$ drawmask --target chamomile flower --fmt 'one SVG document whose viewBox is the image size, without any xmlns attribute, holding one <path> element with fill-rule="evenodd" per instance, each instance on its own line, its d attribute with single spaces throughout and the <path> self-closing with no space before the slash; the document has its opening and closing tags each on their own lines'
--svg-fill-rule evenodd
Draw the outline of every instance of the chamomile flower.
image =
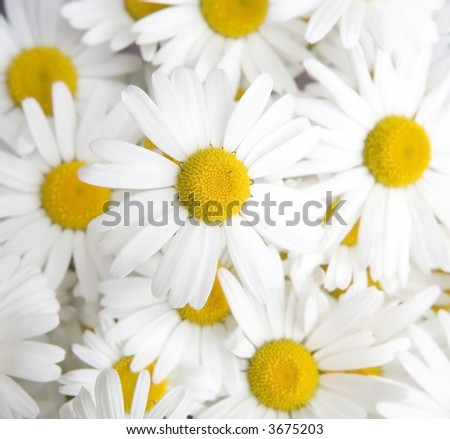
<svg viewBox="0 0 450 439">
<path fill-rule="evenodd" d="M 202 367 L 211 384 L 212 392 L 216 394 L 227 390 L 238 374 L 238 365 L 236 359 L 225 347 L 225 341 L 235 327 L 234 320 L 220 284 L 216 276 L 210 295 L 206 303 L 200 310 L 196 310 L 187 305 L 182 308 L 174 309 L 168 304 L 166 298 L 158 299 L 151 295 L 151 279 L 135 275 L 131 275 L 124 279 L 104 281 L 100 284 L 99 289 L 104 295 L 102 302 L 104 309 L 103 313 L 119 321 L 107 332 L 107 340 L 124 343 L 124 354 L 134 357 L 129 367 L 133 371 L 137 371 L 158 359 L 152 375 L 152 382 L 158 383 L 167 378 L 171 371 L 181 364 L 186 364 Z"/>
<path fill-rule="evenodd" d="M 82 30 L 86 30 L 81 40 L 85 45 L 94 46 L 100 44 L 109 43 L 110 49 L 117 52 L 126 48 L 135 42 L 136 36 L 131 30 L 133 24 L 137 21 L 165 7 L 166 6 L 156 2 L 150 2 L 138 0 L 109 0 L 107 5 L 103 0 L 76 0 L 68 3 L 62 6 L 61 11 L 62 15 L 67 19 L 73 28 Z M 144 58 L 149 62 L 156 51 L 157 45 L 153 43 L 146 45 L 142 45 L 141 48 Z"/>
<path fill-rule="evenodd" d="M 443 4 L 444 0 L 433 0 L 425 2 L 418 0 L 375 0 L 371 1 L 349 0 L 314 0 L 308 3 L 309 9 L 308 14 L 310 18 L 306 30 L 306 40 L 312 44 L 316 43 L 326 36 L 335 25 L 339 26 L 341 41 L 345 48 L 352 48 L 367 34 L 374 39 L 378 47 L 386 51 L 409 55 L 416 49 L 422 49 L 437 41 L 439 33 L 433 15 L 439 11 Z"/>
<path fill-rule="evenodd" d="M 419 326 L 411 326 L 410 335 L 417 353 L 403 352 L 399 354 L 400 362 L 408 374 L 416 382 L 416 387 L 409 387 L 409 396 L 402 401 L 379 404 L 378 409 L 383 416 L 389 418 L 450 418 L 450 313 L 441 310 L 438 315 L 441 325 L 441 330 L 446 340 L 446 346 L 440 347 L 426 331 Z"/>
<path fill-rule="evenodd" d="M 128 396 L 121 380 L 120 373 L 113 369 L 105 369 L 98 376 L 95 383 L 95 397 L 83 387 L 77 396 L 62 407 L 60 411 L 61 418 L 80 419 L 123 419 L 127 418 L 138 419 L 173 419 L 186 418 L 189 414 L 191 401 L 189 392 L 186 388 L 178 387 L 170 391 L 155 404 L 151 410 L 147 409 L 147 400 L 152 386 L 149 372 L 144 370 L 139 373 L 136 380 L 136 384 L 132 393 L 132 399 L 129 413 L 124 410 L 124 401 Z"/>
<path fill-rule="evenodd" d="M 92 151 L 109 163 L 90 165 L 79 170 L 79 177 L 85 182 L 104 187 L 131 189 L 140 191 L 130 198 L 139 208 L 132 208 L 125 202 L 94 220 L 90 226 L 91 231 L 106 232 L 101 243 L 118 253 L 110 269 L 114 277 L 124 277 L 140 264 L 153 256 L 168 242 L 168 246 L 152 282 L 153 293 L 159 298 L 169 291 L 169 304 L 176 309 L 188 304 L 197 310 L 204 306 L 213 285 L 219 257 L 226 245 L 235 269 L 249 290 L 262 301 L 279 288 L 272 252 L 262 238 L 282 248 L 305 253 L 318 249 L 317 243 L 323 233 L 319 218 L 323 217 L 324 205 L 304 192 L 269 183 L 264 178 L 300 160 L 317 142 L 319 133 L 305 118 L 292 119 L 293 97 L 287 94 L 267 108 L 273 82 L 268 75 L 262 75 L 251 84 L 239 102 L 235 103 L 229 79 L 220 69 L 210 74 L 203 86 L 192 71 L 177 67 L 169 78 L 159 71 L 153 74 L 153 100 L 139 88 L 131 86 L 123 93 L 123 102 L 144 133 L 168 158 L 142 147 L 114 140 L 97 140 L 91 144 Z M 309 222 L 303 222 L 296 213 L 304 212 L 306 203 L 312 199 L 315 207 L 310 210 Z M 268 221 L 265 201 L 269 199 L 279 207 Z M 129 227 L 123 226 L 128 215 Z"/>
<path fill-rule="evenodd" d="M 375 411 L 375 405 L 379 400 L 399 398 L 402 394 L 397 386 L 380 377 L 362 373 L 362 370 L 381 366 L 393 360 L 397 352 L 408 347 L 407 339 L 395 338 L 378 343 L 371 330 L 365 327 L 366 321 L 382 307 L 383 297 L 376 289 L 363 291 L 339 302 L 333 309 L 328 300 L 318 289 L 306 291 L 299 299 L 295 294 L 281 292 L 264 305 L 258 304 L 244 291 L 232 274 L 224 269 L 219 269 L 219 277 L 230 306 L 239 326 L 229 339 L 227 345 L 237 357 L 243 360 L 241 373 L 231 394 L 199 413 L 199 417 L 221 417 L 276 418 L 281 417 L 332 418 L 336 417 L 353 418 L 362 418 Z"/>
<path fill-rule="evenodd" d="M 306 160 L 295 166 L 294 172 L 300 175 L 312 173 L 325 175 L 323 181 L 314 187 L 319 191 L 332 190 L 333 195 L 346 202 L 339 213 L 348 225 L 326 227 L 323 249 L 337 248 L 351 232 L 351 244 L 355 248 L 359 268 L 369 268 L 373 280 L 398 276 L 402 285 L 406 284 L 411 258 L 424 273 L 436 268 L 450 269 L 448 234 L 450 227 L 450 211 L 445 200 L 450 196 L 450 174 L 446 165 L 449 133 L 447 121 L 450 116 L 450 110 L 445 101 L 450 89 L 450 79 L 440 83 L 427 82 L 430 65 L 428 52 L 422 52 L 413 63 L 399 63 L 395 65 L 387 54 L 379 52 L 372 77 L 361 51 L 355 48 L 352 57 L 359 90 L 351 88 L 329 69 L 315 60 L 309 60 L 306 64 L 307 71 L 320 82 L 334 98 L 332 102 L 310 98 L 298 100 L 298 109 L 301 114 L 311 118 L 323 127 L 321 143 Z"/>
<path fill-rule="evenodd" d="M 60 0 L 5 0 L 5 10 L 7 18 L 0 16 L 0 45 L 2 49 L 0 57 L 0 114 L 6 114 L 14 120 L 20 122 L 20 105 L 23 99 L 34 96 L 48 116 L 53 113 L 51 93 L 52 84 L 57 81 L 63 81 L 77 100 L 86 101 L 99 85 L 107 86 L 111 94 L 116 94 L 123 87 L 122 76 L 139 68 L 140 64 L 139 58 L 132 54 L 114 54 L 105 46 L 90 48 L 79 43 L 80 33 L 70 28 L 60 15 L 60 8 L 64 2 Z"/>
<path fill-rule="evenodd" d="M 35 267 L 25 264 L 16 255 L 9 255 L 0 259 L 0 418 L 34 418 L 40 413 L 37 404 L 30 396 L 13 378 L 43 383 L 56 380 L 59 376 L 61 371 L 57 364 L 64 359 L 64 350 L 56 346 L 33 339 L 54 329 L 59 323 L 59 305 L 55 296 L 55 292 L 48 287 L 45 276 Z"/>
<path fill-rule="evenodd" d="M 60 377 L 59 381 L 62 385 L 59 390 L 62 394 L 74 396 L 78 394 L 83 387 L 93 395 L 95 392 L 96 380 L 104 369 L 114 369 L 118 374 L 122 388 L 123 396 L 123 409 L 128 415 L 132 408 L 134 394 L 140 372 L 145 369 L 150 375 L 152 383 L 147 394 L 145 412 L 149 411 L 170 391 L 180 385 L 193 389 L 193 401 L 190 408 L 191 414 L 203 405 L 204 401 L 214 396 L 210 390 L 210 384 L 203 374 L 201 369 L 187 365 L 177 368 L 157 383 L 153 381 L 153 375 L 157 361 L 145 364 L 139 371 L 132 371 L 130 367 L 133 358 L 125 354 L 122 342 L 109 342 L 105 337 L 113 325 L 113 320 L 102 317 L 100 321 L 100 325 L 95 331 L 87 330 L 83 335 L 84 344 L 73 344 L 73 352 L 89 367 L 69 371 Z"/>
<path fill-rule="evenodd" d="M 52 101 L 54 108 L 54 118 L 47 118 L 43 110 L 34 98 L 27 98 L 23 103 L 23 110 L 29 132 L 28 140 L 35 152 L 22 157 L 0 151 L 0 219 L 0 241 L 3 253 L 14 252 L 24 256 L 24 260 L 42 267 L 52 287 L 57 288 L 63 279 L 72 260 L 83 292 L 86 298 L 96 291 L 101 272 L 106 273 L 109 267 L 108 258 L 99 257 L 94 250 L 97 237 L 86 235 L 86 227 L 90 221 L 104 211 L 104 206 L 112 197 L 111 190 L 90 186 L 78 180 L 77 170 L 94 159 L 88 148 L 89 141 L 98 136 L 108 133 L 133 141 L 140 138 L 139 131 L 120 104 L 109 109 L 107 90 L 99 88 L 88 102 L 82 116 L 78 116 L 74 101 L 67 86 L 62 81 L 53 85 Z"/>
<path fill-rule="evenodd" d="M 275 81 L 274 90 L 281 93 L 287 91 L 294 93 L 297 89 L 291 67 L 298 72 L 301 68 L 300 61 L 309 55 L 304 46 L 304 22 L 299 18 L 304 7 L 302 3 L 282 0 L 252 0 L 244 2 L 237 0 L 188 0 L 181 2 L 175 2 L 171 0 L 158 0 L 169 7 L 138 20 L 131 29 L 137 34 L 137 45 L 160 43 L 160 47 L 151 60 L 155 65 L 160 66 L 168 73 L 178 65 L 193 68 L 202 79 L 215 68 L 225 69 L 236 86 L 239 82 L 240 73 L 251 83 L 260 73 L 266 72 L 272 75 Z"/>
</svg>

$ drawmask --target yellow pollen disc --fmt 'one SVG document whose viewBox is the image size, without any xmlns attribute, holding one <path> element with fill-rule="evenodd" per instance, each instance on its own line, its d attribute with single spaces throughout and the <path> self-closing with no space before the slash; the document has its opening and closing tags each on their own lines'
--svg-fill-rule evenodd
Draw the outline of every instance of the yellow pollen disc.
<svg viewBox="0 0 450 439">
<path fill-rule="evenodd" d="M 130 365 L 133 357 L 125 357 L 115 364 L 113 368 L 118 372 L 120 379 L 124 400 L 124 409 L 126 413 L 129 413 L 131 409 L 131 405 L 136 384 L 139 373 L 135 373 L 130 370 Z M 150 390 L 148 396 L 146 408 L 146 411 L 150 411 L 165 394 L 167 390 L 167 379 L 158 384 L 151 382 Z M 156 362 L 154 362 L 145 369 L 152 375 Z"/>
<path fill-rule="evenodd" d="M 236 38 L 247 35 L 257 30 L 264 21 L 268 12 L 269 0 L 201 0 L 201 8 L 204 17 L 211 29 L 225 37 Z"/>
<path fill-rule="evenodd" d="M 63 81 L 74 95 L 77 88 L 77 72 L 71 59 L 58 49 L 53 47 L 38 46 L 33 48 L 24 50 L 15 57 L 11 63 L 7 72 L 6 82 L 9 93 L 13 101 L 16 105 L 20 105 L 23 99 L 31 97 L 36 99 L 47 115 L 51 115 L 53 110 L 51 92 L 52 84 L 57 81 Z"/>
<path fill-rule="evenodd" d="M 140 0 L 124 0 L 125 8 L 129 14 L 134 20 L 138 20 L 159 10 L 167 6 L 165 5 L 151 2 L 147 2 Z"/>
<path fill-rule="evenodd" d="M 363 153 L 364 163 L 377 182 L 388 187 L 405 187 L 417 181 L 428 167 L 431 157 L 431 145 L 427 134 L 423 128 L 411 119 L 399 116 L 391 116 L 381 120 L 367 136 Z"/>
<path fill-rule="evenodd" d="M 250 362 L 247 374 L 250 390 L 260 403 L 272 409 L 289 412 L 300 408 L 309 402 L 315 393 L 319 382 L 319 373 L 317 364 L 309 351 L 302 345 L 292 340 L 286 339 L 281 339 L 264 344 L 255 354 Z"/>
<path fill-rule="evenodd" d="M 351 230 L 342 241 L 341 244 L 346 246 L 350 246 L 351 247 L 356 245 L 358 241 L 359 221 L 359 219 L 355 224 Z"/>
<path fill-rule="evenodd" d="M 235 155 L 217 147 L 210 147 L 196 152 L 189 157 L 186 162 L 180 164 L 181 170 L 178 175 L 177 186 L 179 193 L 180 204 L 187 208 L 190 214 L 199 220 L 209 223 L 223 222 L 228 218 L 239 212 L 250 195 L 250 180 L 247 169 L 241 161 L 237 159 Z"/>
<path fill-rule="evenodd" d="M 64 228 L 79 230 L 85 230 L 91 220 L 102 214 L 107 203 L 111 197 L 111 193 L 110 189 L 93 186 L 80 181 L 77 176 L 77 172 L 85 163 L 78 161 L 72 161 L 60 165 L 52 169 L 45 177 L 41 189 L 41 200 L 44 209 L 50 219 Z"/>
<path fill-rule="evenodd" d="M 195 324 L 202 326 L 212 325 L 223 322 L 230 314 L 230 309 L 220 283 L 216 274 L 216 276 L 210 295 L 204 307 L 199 310 L 196 310 L 187 304 L 184 308 L 177 309 L 182 319 L 187 320 Z"/>
</svg>

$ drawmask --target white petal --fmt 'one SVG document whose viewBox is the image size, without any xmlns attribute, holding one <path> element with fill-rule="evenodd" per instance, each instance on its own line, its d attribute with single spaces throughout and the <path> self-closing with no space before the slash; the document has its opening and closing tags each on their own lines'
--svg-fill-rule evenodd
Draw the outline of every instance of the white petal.
<svg viewBox="0 0 450 439">
<path fill-rule="evenodd" d="M 235 151 L 246 137 L 263 112 L 269 99 L 272 89 L 273 82 L 269 75 L 263 74 L 258 77 L 249 87 L 240 100 L 232 113 L 227 126 L 225 134 L 223 147 L 228 151 Z"/>
<path fill-rule="evenodd" d="M 74 101 L 70 92 L 65 83 L 61 82 L 54 83 L 52 88 L 53 112 L 56 138 L 63 161 L 68 162 L 74 159 L 75 153 L 75 132 L 77 120 Z"/>
<path fill-rule="evenodd" d="M 238 217 L 233 220 L 233 225 L 225 227 L 225 233 L 231 258 L 238 274 L 245 287 L 262 303 L 269 294 L 279 294 L 282 288 L 283 281 L 278 270 L 274 270 L 273 255 L 258 233 L 242 219 Z"/>
<path fill-rule="evenodd" d="M 230 81 L 222 70 L 215 70 L 208 75 L 205 82 L 205 92 L 208 110 L 211 135 L 210 142 L 212 146 L 222 146 L 224 141 L 225 130 L 231 113 L 234 101 Z"/>
<path fill-rule="evenodd" d="M 42 157 L 50 166 L 54 167 L 60 164 L 61 158 L 56 140 L 45 115 L 38 103 L 34 98 L 27 98 L 22 103 L 23 111 L 34 142 Z"/>
</svg>

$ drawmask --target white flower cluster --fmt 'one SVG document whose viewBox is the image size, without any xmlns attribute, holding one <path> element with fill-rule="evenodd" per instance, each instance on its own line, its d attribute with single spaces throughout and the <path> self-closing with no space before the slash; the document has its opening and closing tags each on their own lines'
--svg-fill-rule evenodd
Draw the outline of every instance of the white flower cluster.
<svg viewBox="0 0 450 439">
<path fill-rule="evenodd" d="M 438 0 L 74 0 L 4 0 L 0 33 L 0 418 L 434 418 L 450 418 L 450 1 Z"/>
</svg>

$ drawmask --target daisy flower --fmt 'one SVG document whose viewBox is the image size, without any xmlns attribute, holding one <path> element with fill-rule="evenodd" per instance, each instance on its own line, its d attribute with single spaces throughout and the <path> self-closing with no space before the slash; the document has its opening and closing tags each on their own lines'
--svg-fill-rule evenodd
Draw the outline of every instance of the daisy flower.
<svg viewBox="0 0 450 439">
<path fill-rule="evenodd" d="M 131 30 L 133 24 L 137 21 L 165 7 L 166 6 L 156 2 L 145 2 L 141 0 L 109 0 L 107 5 L 103 0 L 80 0 L 76 1 L 72 1 L 62 6 L 61 11 L 62 15 L 67 19 L 73 28 L 86 31 L 80 41 L 86 45 L 93 46 L 105 43 L 109 43 L 110 49 L 116 52 L 121 51 L 135 42 L 136 36 Z M 143 56 L 147 61 L 151 61 L 157 47 L 155 43 L 141 45 L 141 49 Z"/>
<path fill-rule="evenodd" d="M 68 88 L 63 82 L 56 82 L 53 87 L 52 100 L 54 108 L 54 118 L 47 118 L 43 110 L 34 98 L 28 98 L 23 101 L 23 111 L 29 133 L 27 138 L 34 152 L 23 157 L 0 151 L 0 219 L 0 241 L 3 253 L 13 252 L 24 256 L 24 260 L 42 267 L 52 287 L 57 288 L 63 279 L 72 260 L 85 298 L 96 292 L 100 273 L 107 273 L 109 266 L 108 260 L 97 255 L 94 250 L 96 237 L 87 235 L 86 228 L 90 220 L 102 213 L 105 205 L 112 197 L 111 190 L 90 186 L 78 180 L 77 170 L 86 163 L 93 161 L 93 155 L 88 149 L 88 142 L 99 135 L 111 134 L 133 141 L 140 138 L 140 133 L 120 103 L 109 109 L 107 89 L 99 88 L 87 103 L 82 116 L 78 116 L 74 101 Z"/>
<path fill-rule="evenodd" d="M 129 412 L 124 410 L 124 400 L 128 397 L 121 381 L 120 375 L 115 369 L 106 369 L 99 374 L 95 384 L 95 397 L 83 387 L 76 397 L 60 408 L 60 418 L 79 419 L 176 419 L 186 418 L 189 413 L 191 400 L 188 390 L 182 387 L 175 388 L 162 397 L 151 410 L 147 410 L 147 399 L 152 387 L 149 373 L 145 370 L 141 371 L 137 377 Z"/>
<path fill-rule="evenodd" d="M 137 87 L 129 86 L 123 94 L 123 102 L 144 133 L 168 158 L 139 146 L 113 140 L 97 140 L 90 145 L 93 152 L 109 163 L 90 165 L 79 170 L 81 181 L 104 187 L 134 189 L 140 191 L 130 198 L 139 207 L 131 209 L 128 203 L 123 203 L 94 220 L 89 227 L 93 231 L 106 232 L 102 243 L 118 253 L 111 267 L 112 276 L 123 277 L 159 251 L 164 245 L 169 244 L 152 282 L 153 293 L 158 297 L 170 291 L 169 304 L 176 309 L 188 304 L 197 310 L 204 306 L 213 285 L 219 258 L 226 246 L 235 269 L 249 290 L 261 301 L 277 289 L 278 276 L 274 272 L 273 254 L 262 238 L 282 248 L 305 253 L 315 250 L 323 233 L 319 218 L 323 217 L 324 205 L 304 192 L 269 183 L 264 178 L 299 160 L 316 144 L 319 134 L 318 128 L 312 128 L 307 118 L 292 118 L 294 104 L 292 96 L 286 95 L 267 107 L 272 89 L 272 81 L 268 75 L 262 75 L 251 84 L 239 102 L 235 104 L 230 82 L 225 73 L 219 70 L 210 74 L 203 86 L 192 71 L 177 67 L 168 79 L 161 71 L 153 74 L 153 99 Z M 290 221 L 300 218 L 294 213 L 304 212 L 311 199 L 315 203 L 308 219 L 316 223 L 297 221 L 294 227 Z M 264 200 L 270 199 L 278 206 L 278 211 L 269 222 Z M 127 214 L 129 218 L 129 227 L 124 227 Z"/>
<path fill-rule="evenodd" d="M 212 385 L 213 392 L 217 394 L 228 389 L 237 376 L 238 368 L 236 359 L 225 347 L 225 340 L 236 326 L 219 281 L 216 276 L 206 304 L 198 311 L 187 305 L 182 308 L 174 309 L 169 305 L 166 298 L 158 299 L 151 294 L 151 279 L 135 275 L 131 275 L 124 279 L 104 281 L 98 286 L 104 296 L 101 303 L 105 309 L 101 312 L 119 321 L 106 334 L 107 341 L 124 343 L 124 354 L 134 357 L 129 368 L 135 372 L 158 359 L 152 375 L 152 382 L 158 383 L 167 378 L 171 371 L 181 364 L 188 364 L 202 367 Z"/>
<path fill-rule="evenodd" d="M 312 44 L 316 43 L 326 36 L 335 26 L 339 26 L 341 41 L 345 48 L 353 48 L 359 40 L 367 35 L 374 39 L 378 47 L 386 51 L 401 54 L 410 54 L 416 49 L 422 49 L 437 41 L 439 34 L 433 15 L 439 11 L 443 4 L 444 0 L 432 0 L 425 2 L 421 0 L 375 0 L 371 1 L 351 0 L 315 0 L 307 2 L 309 19 L 305 36 L 307 41 Z"/>
<path fill-rule="evenodd" d="M 243 360 L 241 373 L 231 394 L 199 413 L 200 418 L 233 417 L 262 418 L 362 418 L 375 411 L 375 405 L 378 401 L 396 399 L 402 395 L 397 386 L 381 377 L 364 373 L 367 368 L 379 367 L 393 360 L 397 352 L 408 347 L 408 339 L 396 338 L 378 344 L 371 330 L 365 328 L 365 322 L 382 307 L 383 295 L 374 289 L 363 291 L 337 303 L 336 307 L 332 310 L 326 297 L 317 288 L 311 289 L 300 297 L 280 291 L 264 305 L 256 303 L 243 289 L 231 273 L 222 268 L 219 272 L 219 277 L 233 314 L 239 326 L 229 339 L 227 345 L 237 357 Z"/>
<path fill-rule="evenodd" d="M 426 331 L 419 326 L 413 325 L 410 329 L 410 335 L 417 353 L 403 352 L 399 354 L 399 360 L 405 370 L 416 383 L 416 387 L 409 388 L 410 395 L 405 399 L 397 402 L 386 402 L 378 405 L 379 412 L 386 418 L 450 418 L 450 314 L 445 311 L 441 311 L 437 314 L 441 324 L 441 330 L 445 337 L 447 345 L 440 347 Z"/>
<path fill-rule="evenodd" d="M 56 364 L 64 359 L 64 350 L 56 346 L 32 339 L 47 333 L 59 325 L 59 305 L 56 299 L 54 291 L 48 288 L 45 276 L 36 268 L 23 263 L 18 256 L 9 255 L 0 259 L 0 418 L 34 418 L 40 413 L 37 404 L 30 396 L 13 378 L 39 382 L 48 382 L 56 380 L 59 376 L 61 371 Z"/>
<path fill-rule="evenodd" d="M 435 268 L 450 270 L 450 256 L 448 234 L 450 227 L 450 210 L 446 201 L 450 195 L 450 174 L 446 165 L 449 133 L 447 120 L 450 115 L 450 108 L 445 104 L 450 88 L 449 78 L 439 83 L 427 82 L 430 67 L 429 52 L 422 52 L 413 63 L 399 63 L 394 65 L 389 55 L 379 52 L 372 77 L 361 50 L 356 49 L 351 52 L 358 90 L 347 85 L 332 71 L 316 60 L 308 60 L 305 64 L 308 71 L 333 97 L 332 102 L 311 98 L 298 98 L 298 111 L 323 126 L 320 145 L 302 162 L 289 171 L 298 175 L 321 174 L 326 178 L 313 189 L 323 193 L 327 190 L 333 190 L 333 195 L 344 201 L 340 214 L 348 225 L 326 227 L 323 249 L 336 248 L 351 234 L 351 244 L 355 248 L 359 267 L 369 269 L 373 280 L 398 276 L 402 285 L 406 284 L 411 258 L 424 273 Z"/>
<path fill-rule="evenodd" d="M 162 68 L 168 73 L 176 66 L 181 65 L 194 69 L 202 80 L 216 67 L 226 70 L 234 84 L 238 85 L 241 74 L 251 83 L 262 72 L 270 73 L 275 80 L 274 90 L 279 93 L 286 91 L 293 92 L 297 90 L 294 77 L 289 70 L 293 67 L 298 73 L 301 68 L 300 61 L 309 55 L 304 46 L 304 22 L 298 18 L 304 8 L 301 2 L 281 0 L 251 0 L 244 2 L 237 0 L 187 0 L 182 2 L 170 0 L 157 0 L 168 7 L 143 18 L 134 24 L 132 29 L 137 35 L 137 45 L 146 45 L 159 42 L 160 47 L 151 59 L 152 63 Z"/>
<path fill-rule="evenodd" d="M 122 76 L 139 68 L 140 64 L 139 58 L 132 54 L 114 54 L 106 47 L 89 48 L 80 43 L 80 33 L 70 28 L 60 15 L 60 10 L 63 0 L 5 0 L 5 11 L 7 18 L 0 16 L 0 45 L 2 49 L 0 59 L 0 115 L 6 114 L 14 120 L 20 120 L 20 105 L 23 99 L 34 96 L 48 116 L 53 112 L 51 93 L 52 84 L 57 81 L 63 81 L 77 100 L 86 101 L 99 85 L 107 86 L 111 95 L 118 93 L 123 87 Z"/>
<path fill-rule="evenodd" d="M 154 370 L 158 362 L 147 363 L 139 371 L 132 371 L 130 367 L 133 358 L 125 354 L 122 343 L 109 342 L 105 336 L 113 325 L 113 321 L 103 316 L 100 320 L 100 325 L 95 331 L 87 330 L 83 335 L 83 344 L 74 344 L 72 348 L 74 353 L 89 367 L 69 371 L 60 377 L 59 382 L 61 383 L 60 392 L 65 395 L 76 396 L 83 387 L 91 394 L 95 394 L 96 380 L 104 369 L 113 369 L 117 372 L 122 387 L 123 401 L 123 409 L 128 415 L 132 407 L 134 394 L 140 372 L 145 369 L 149 374 L 152 382 L 147 394 L 145 412 L 149 412 L 168 392 L 181 385 L 193 389 L 193 401 L 190 407 L 191 414 L 203 405 L 204 401 L 215 396 L 210 392 L 210 384 L 205 377 L 201 369 L 185 365 L 174 370 L 164 379 L 157 383 L 153 381 Z"/>
</svg>

